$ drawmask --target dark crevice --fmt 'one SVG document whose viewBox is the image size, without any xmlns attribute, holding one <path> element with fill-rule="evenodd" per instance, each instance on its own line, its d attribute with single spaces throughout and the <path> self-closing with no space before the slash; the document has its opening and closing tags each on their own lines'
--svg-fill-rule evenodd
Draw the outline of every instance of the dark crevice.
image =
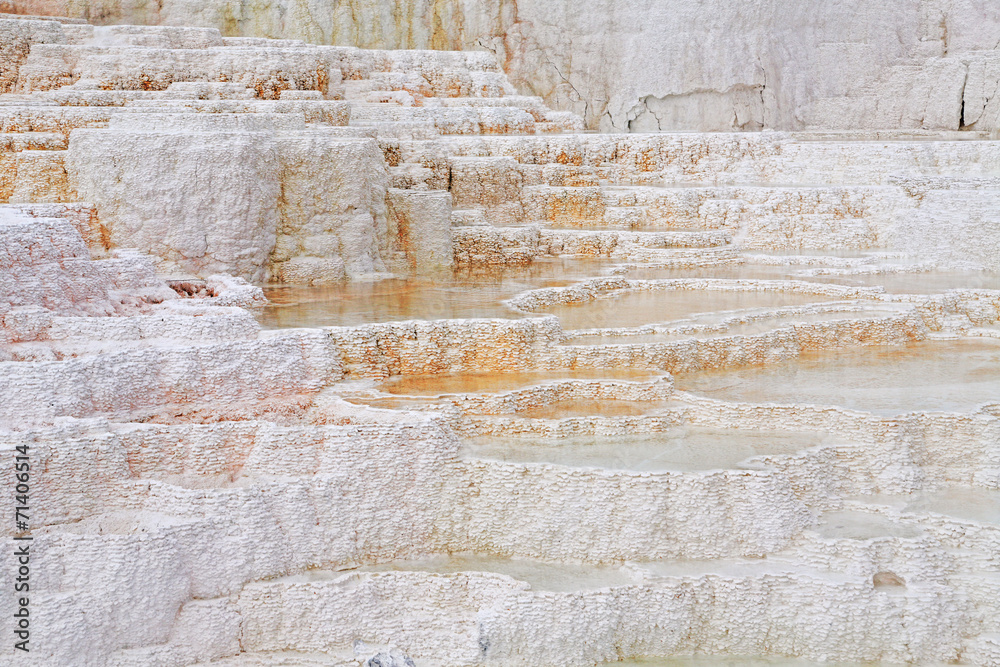
<svg viewBox="0 0 1000 667">
<path fill-rule="evenodd" d="M 965 93 L 968 82 L 969 73 L 968 70 L 968 66 L 966 66 L 965 71 L 965 76 L 964 76 L 960 93 L 960 114 L 959 129 L 966 127 L 965 106 Z"/>
</svg>

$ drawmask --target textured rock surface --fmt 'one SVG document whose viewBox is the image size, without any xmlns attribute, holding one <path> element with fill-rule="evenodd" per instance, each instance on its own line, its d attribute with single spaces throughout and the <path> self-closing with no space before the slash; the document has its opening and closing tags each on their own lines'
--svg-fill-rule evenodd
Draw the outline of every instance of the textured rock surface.
<svg viewBox="0 0 1000 667">
<path fill-rule="evenodd" d="M 816 662 L 1000 665 L 1000 262 L 995 215 L 1000 189 L 1000 147 L 981 130 L 992 129 L 991 9 L 962 3 L 873 6 L 673 3 L 570 10 L 549 4 L 397 6 L 358 4 L 66 3 L 38 0 L 0 8 L 203 27 L 110 25 L 3 16 L 0 95 L 0 452 L 31 452 L 30 524 L 18 528 L 8 503 L 0 536 L 32 536 L 31 654 L 0 653 L 4 665 L 576 665 L 705 654 L 727 662 L 788 657 Z M 592 124 L 725 129 L 819 125 L 823 132 L 587 134 L 580 118 L 546 104 L 581 99 Z M 232 34 L 445 47 L 483 42 L 507 27 L 504 51 L 389 51 Z M 15 552 L 4 549 L 0 587 L 13 588 Z M 18 494 L 12 468 L 0 481 L 6 499 Z M 12 619 L 17 601 L 0 595 L 0 618 Z M 0 623 L 0 646 L 13 645 L 12 624 Z"/>
<path fill-rule="evenodd" d="M 495 0 L 409 0 L 392 6 L 371 1 L 341 5 L 312 0 L 192 3 L 185 0 L 168 0 L 155 5 L 126 3 L 115 0 L 18 0 L 6 3 L 19 12 L 79 16 L 99 22 L 211 26 L 228 35 L 299 39 L 318 44 L 345 44 L 373 48 L 483 49 L 495 53 L 518 90 L 543 97 L 550 105 L 582 114 L 589 127 L 612 131 L 902 128 L 996 130 L 994 94 L 1000 71 L 994 52 L 1000 33 L 1000 17 L 990 3 L 979 0 L 894 0 L 890 2 L 837 3 L 758 0 L 746 3 L 647 0 L 631 3 L 599 3 L 581 11 L 573 4 L 531 0 L 508 3 Z"/>
</svg>

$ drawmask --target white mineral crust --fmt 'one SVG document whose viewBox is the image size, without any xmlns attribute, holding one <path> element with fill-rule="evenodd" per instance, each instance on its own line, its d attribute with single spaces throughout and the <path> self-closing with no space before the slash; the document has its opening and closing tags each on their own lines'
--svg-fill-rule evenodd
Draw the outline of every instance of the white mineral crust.
<svg viewBox="0 0 1000 667">
<path fill-rule="evenodd" d="M 639 3 L 214 1 L 18 0 L 1 4 L 0 65 L 0 448 L 3 452 L 0 665 L 345 665 L 373 667 L 582 665 L 707 654 L 719 660 L 1000 665 L 1000 152 L 997 142 L 1000 14 L 980 0 L 896 0 L 886 3 L 645 1 Z M 14 537 L 30 537 L 30 653 L 15 650 L 17 565 Z M 15 521 L 16 456 L 30 456 L 27 528 Z"/>
</svg>

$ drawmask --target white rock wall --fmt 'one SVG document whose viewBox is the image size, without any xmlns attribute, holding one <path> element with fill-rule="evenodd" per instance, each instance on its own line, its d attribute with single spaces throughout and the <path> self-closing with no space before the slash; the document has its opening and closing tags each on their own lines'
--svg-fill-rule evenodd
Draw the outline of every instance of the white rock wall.
<svg viewBox="0 0 1000 667">
<path fill-rule="evenodd" d="M 156 4 L 103 0 L 8 0 L 0 6 L 20 12 L 86 17 L 97 23 L 144 23 L 213 26 L 230 35 L 295 38 L 317 43 L 354 45 L 371 48 L 484 49 L 495 53 L 519 91 L 542 96 L 550 105 L 583 114 L 589 127 L 612 131 L 844 128 L 994 129 L 997 125 L 994 95 L 1000 73 L 994 51 L 1000 38 L 1000 10 L 988 0 L 902 0 L 842 3 L 759 0 L 738 3 L 685 0 L 590 3 L 583 12 L 576 3 L 544 0 L 409 0 L 396 6 L 369 0 L 340 5 L 319 0 L 219 1 L 169 0 Z"/>
<path fill-rule="evenodd" d="M 80 197 L 94 203 L 113 246 L 139 248 L 162 259 L 160 271 L 203 276 L 223 272 L 258 281 L 269 277 L 300 282 L 323 282 L 385 271 L 384 257 L 390 244 L 385 201 L 388 180 L 382 154 L 373 139 L 342 140 L 321 130 L 307 130 L 301 117 L 294 114 L 252 114 L 136 113 L 114 118 L 109 128 L 74 132 L 66 158 L 70 184 Z"/>
</svg>

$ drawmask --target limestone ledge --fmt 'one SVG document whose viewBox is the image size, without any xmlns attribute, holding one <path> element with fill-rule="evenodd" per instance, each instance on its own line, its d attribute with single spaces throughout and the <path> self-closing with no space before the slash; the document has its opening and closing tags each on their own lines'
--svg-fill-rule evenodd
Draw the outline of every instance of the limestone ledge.
<svg viewBox="0 0 1000 667">
<path fill-rule="evenodd" d="M 815 659 L 999 664 L 1000 528 L 982 509 L 1000 488 L 998 407 L 992 397 L 962 411 L 914 411 L 890 417 L 828 405 L 723 401 L 676 389 L 686 372 L 761 366 L 826 350 L 941 343 L 958 336 L 999 337 L 1000 291 L 959 289 L 932 295 L 818 284 L 808 277 L 997 267 L 996 198 L 1000 152 L 988 133 L 997 126 L 992 23 L 970 28 L 960 7 L 861 8 L 862 33 L 904 21 L 894 45 L 855 36 L 808 46 L 815 59 L 776 75 L 771 57 L 752 59 L 754 32 L 733 31 L 739 65 L 695 90 L 667 85 L 675 68 L 646 68 L 587 89 L 605 71 L 533 46 L 575 30 L 593 14 L 524 5 L 490 15 L 488 31 L 470 9 L 436 6 L 412 19 L 435 18 L 433 36 L 411 31 L 404 46 L 460 46 L 467 37 L 491 52 L 385 51 L 222 34 L 235 31 L 327 41 L 374 15 L 363 2 L 331 29 L 336 9 L 284 4 L 240 12 L 223 27 L 211 2 L 196 13 L 169 0 L 155 7 L 101 6 L 103 20 L 194 21 L 204 27 L 112 26 L 0 15 L 0 382 L 0 451 L 30 445 L 34 469 L 32 503 L 35 664 L 185 665 L 219 658 L 236 664 L 359 663 L 349 650 L 356 639 L 403 648 L 423 665 L 573 664 L 685 653 L 792 655 Z M 264 294 L 243 279 L 316 284 L 414 274 L 439 277 L 457 265 L 511 265 L 567 254 L 625 261 L 608 277 L 525 291 L 506 302 L 526 314 L 659 292 L 785 293 L 817 303 L 627 326 L 574 329 L 554 318 L 437 320 L 263 331 L 251 314 Z M 807 435 L 800 449 L 651 471 L 491 453 L 475 437 L 543 447 L 541 440 L 666 434 L 679 427 Z M 391 392 L 386 380 L 426 375 L 546 373 L 516 389 L 415 396 Z M 632 270 L 749 264 L 808 268 L 799 280 L 631 280 Z M 547 107 L 553 101 L 610 130 L 820 128 L 818 132 L 582 134 L 583 118 Z M 717 5 L 680 6 L 667 18 L 640 6 L 642 25 L 686 25 Z M 680 55 L 660 59 L 701 74 L 726 60 Z M 860 76 L 799 87 L 833 61 Z M 664 56 L 623 39 L 600 47 L 602 63 L 617 49 Z M 832 7 L 809 19 L 825 35 L 842 8 Z M 862 258 L 825 258 L 829 250 L 880 249 Z M 49 13 L 60 3 L 26 1 L 16 10 Z M 932 499 L 951 492 L 969 500 L 957 510 Z M 449 21 L 461 18 L 465 37 L 451 39 Z M 370 33 L 395 31 L 395 14 Z"/>
<path fill-rule="evenodd" d="M 377 426 L 282 428 L 273 424 L 246 422 L 201 426 L 116 425 L 110 432 L 100 422 L 80 423 L 82 430 L 67 421 L 62 443 L 58 448 L 46 443 L 54 442 L 51 434 L 41 431 L 33 437 L 33 450 L 53 472 L 49 480 L 73 480 L 80 486 L 51 490 L 63 496 L 61 500 L 54 496 L 40 507 L 77 507 L 91 517 L 83 522 L 41 531 L 38 544 L 45 547 L 42 562 L 54 563 L 50 585 L 71 586 L 80 591 L 94 591 L 100 589 L 93 577 L 118 575 L 112 569 L 106 575 L 93 571 L 88 543 L 100 549 L 109 565 L 116 562 L 151 563 L 160 578 L 180 567 L 176 575 L 190 576 L 192 594 L 196 597 L 211 597 L 211 591 L 242 586 L 240 570 L 234 570 L 232 558 L 219 559 L 219 549 L 232 545 L 232 555 L 254 553 L 252 570 L 245 577 L 276 576 L 265 572 L 291 573 L 300 568 L 359 559 L 363 562 L 398 559 L 407 555 L 398 548 L 419 549 L 421 543 L 412 532 L 404 539 L 392 534 L 393 526 L 412 531 L 423 525 L 428 545 L 438 545 L 443 538 L 448 546 L 434 546 L 433 551 L 443 549 L 450 551 L 476 549 L 491 553 L 508 553 L 574 560 L 585 554 L 587 559 L 603 560 L 601 542 L 596 542 L 592 527 L 602 525 L 600 520 L 588 520 L 586 512 L 616 506 L 615 501 L 588 504 L 591 510 L 575 506 L 573 524 L 587 530 L 588 547 L 568 552 L 549 552 L 542 542 L 523 532 L 523 526 L 516 531 L 516 546 L 504 546 L 496 531 L 505 525 L 518 526 L 520 521 L 508 524 L 496 519 L 505 515 L 510 503 L 524 503 L 529 507 L 558 507 L 559 503 L 582 497 L 593 499 L 602 488 L 627 495 L 629 499 L 617 513 L 615 536 L 628 525 L 644 531 L 657 531 L 656 524 L 645 517 L 622 524 L 630 506 L 634 511 L 649 506 L 649 502 L 636 502 L 634 496 L 661 488 L 649 501 L 655 503 L 655 498 L 675 498 L 663 512 L 656 513 L 659 521 L 672 520 L 671 506 L 678 512 L 685 502 L 678 499 L 686 496 L 703 507 L 706 500 L 703 494 L 715 484 L 724 484 L 725 492 L 716 498 L 734 500 L 743 484 L 749 484 L 745 493 L 764 494 L 755 501 L 738 504 L 745 508 L 760 508 L 764 497 L 771 513 L 776 508 L 769 505 L 782 497 L 772 485 L 782 477 L 767 472 L 651 474 L 574 471 L 559 466 L 502 464 L 485 462 L 453 462 L 458 442 L 433 425 L 406 428 Z M 856 558 L 868 552 L 852 549 L 834 557 L 852 562 L 857 576 L 869 576 L 871 572 L 891 568 L 907 580 L 924 581 L 916 589 L 929 591 L 928 586 L 938 586 L 938 595 L 948 595 L 951 589 L 932 583 L 949 564 L 927 559 L 927 555 L 940 553 L 938 546 L 926 540 L 958 540 L 956 548 L 973 548 L 983 554 L 996 553 L 997 528 L 970 527 L 971 523 L 951 519 L 941 523 L 918 519 L 921 530 L 930 531 L 922 547 L 917 542 L 909 557 L 904 550 L 892 559 L 882 555 L 868 565 L 863 565 Z M 799 427 L 796 421 L 808 423 L 812 428 L 839 429 L 853 423 L 854 431 L 871 435 L 886 427 L 878 421 L 837 410 L 820 412 L 831 423 L 823 424 L 807 413 L 811 408 L 783 408 L 776 412 L 774 407 L 720 405 L 720 415 L 744 426 L 758 424 L 772 426 L 780 422 L 783 427 Z M 386 495 L 358 488 L 347 496 L 343 495 L 348 479 L 358 483 L 365 479 L 383 489 L 386 479 L 354 470 L 357 465 L 380 469 L 380 457 L 405 457 L 410 464 L 392 468 L 408 478 L 398 486 L 408 489 L 409 504 L 401 505 L 394 494 Z M 799 469 L 803 479 L 793 487 L 802 489 L 807 479 L 818 482 L 817 473 L 826 481 L 826 491 L 816 490 L 821 497 L 833 491 L 830 472 L 843 465 L 846 451 L 841 446 L 834 460 L 819 450 L 807 456 L 811 463 L 802 462 L 802 455 L 789 458 L 786 466 Z M 358 508 L 359 498 L 367 498 L 373 511 L 384 513 L 383 506 L 408 517 L 399 523 L 392 521 L 372 525 Z M 54 474 L 63 467 L 74 470 L 80 457 L 89 461 L 107 462 L 98 467 L 87 465 L 91 475 L 101 475 L 105 481 L 95 487 L 95 480 Z M 312 496 L 314 511 L 323 510 L 317 518 L 321 525 L 329 525 L 332 532 L 318 531 L 309 513 L 302 514 L 304 508 L 286 501 L 301 494 L 304 501 Z M 262 509 L 266 514 L 277 512 L 288 518 L 275 517 L 283 529 L 269 537 L 265 523 L 249 518 Z M 833 570 L 844 567 L 838 559 L 836 566 L 829 562 L 832 552 L 827 543 L 806 560 L 796 551 L 795 562 L 815 562 L 822 556 Z M 954 449 L 955 441 L 945 435 L 932 448 L 957 460 L 969 458 Z M 154 627 L 164 627 L 165 619 L 173 619 L 178 605 L 184 600 L 184 596 L 167 601 L 160 620 L 149 618 Z M 797 596 L 809 589 L 808 576 L 783 575 Z M 690 549 L 710 538 L 703 526 L 696 531 L 669 531 L 672 536 L 689 535 L 696 540 L 684 549 Z M 345 516 L 353 516 L 365 529 L 346 541 L 343 526 Z M 470 532 L 466 538 L 449 537 L 456 526 L 461 526 L 450 513 L 460 511 Z M 305 639 L 289 639 L 283 635 L 294 650 L 321 650 Z M 258 550 L 266 543 L 287 545 L 264 561 Z M 212 541 L 211 555 L 203 550 L 205 531 L 225 531 Z M 88 488 L 109 489 L 113 494 L 96 507 L 96 499 Z M 975 425 L 976 419 L 946 417 L 937 424 Z M 237 521 L 242 536 L 235 542 L 231 528 L 225 527 L 233 516 L 248 516 Z M 767 517 L 758 516 L 745 525 L 764 532 L 769 524 Z M 430 486 L 426 493 L 412 494 L 416 473 Z M 134 474 L 156 474 L 162 481 L 126 482 Z M 748 539 L 745 531 L 729 529 L 724 539 Z M 165 555 L 149 560 L 152 555 L 165 549 L 184 554 L 183 558 Z M 543 501 L 532 497 L 531 490 L 564 499 Z M 699 650 L 739 650 L 698 642 Z M 443 473 L 442 466 L 455 466 L 467 472 L 462 475 Z M 397 642 L 409 640 L 408 635 L 382 629 Z M 842 596 L 855 589 L 838 582 L 832 585 Z M 331 505 L 330 491 L 335 487 L 343 505 Z M 424 507 L 422 523 L 407 513 Z M 305 547 L 317 539 L 335 541 L 324 546 Z M 843 655 L 871 655 L 855 646 Z M 802 528 L 808 528 L 813 521 L 807 511 L 802 517 Z M 149 643 L 159 643 L 166 636 L 161 632 L 150 636 Z M 301 554 L 296 562 L 316 564 L 295 565 L 286 560 L 291 554 Z M 986 562 L 970 553 L 968 564 Z M 702 577 L 727 579 L 727 575 L 705 573 Z M 957 609 L 954 602 L 946 602 L 947 614 Z M 110 483 L 109 473 L 127 483 Z M 10 446 L 22 441 L 23 435 L 8 440 Z M 114 623 L 101 628 L 103 633 L 113 632 Z M 280 503 L 266 500 L 273 495 L 285 499 Z M 564 535 L 551 546 L 567 544 Z M 838 494 L 854 491 L 849 487 L 839 487 Z M 921 562 L 940 563 L 929 570 Z M 726 417 L 735 409 L 747 414 Z M 89 507 L 80 506 L 78 499 L 88 499 Z M 356 541 L 361 534 L 366 536 L 364 546 Z M 122 562 L 113 554 L 122 549 Z M 74 562 L 88 563 L 87 567 L 75 567 Z M 310 476 L 297 480 L 288 474 Z M 166 561 L 178 564 L 164 570 Z M 576 485 L 583 485 L 588 490 L 582 494 Z M 95 459 L 95 445 L 103 450 Z M 962 530 L 967 537 L 960 538 L 955 530 Z M 238 470 L 243 482 L 232 476 Z M 777 421 L 782 409 L 787 417 Z M 858 462 L 859 470 L 871 467 Z M 859 454 L 867 450 L 864 446 L 856 448 Z M 280 469 L 285 478 L 273 476 Z M 218 523 L 224 515 L 230 518 L 224 523 Z M 108 535 L 121 535 L 109 542 Z M 745 544 L 752 547 L 754 543 L 751 537 Z M 855 475 L 846 474 L 845 479 L 856 479 Z M 90 604 L 85 600 L 77 595 L 81 604 Z M 565 531 L 568 527 L 563 521 L 560 530 Z M 755 422 L 751 411 L 759 412 Z M 49 581 L 45 570 L 42 579 Z M 763 533 L 775 537 L 771 530 Z M 472 485 L 465 483 L 466 474 Z M 840 419 L 836 427 L 832 419 Z M 583 657 L 580 664 L 591 658 Z M 971 542 L 971 535 L 979 535 Z M 379 549 L 390 548 L 390 553 Z M 774 482 L 764 483 L 770 477 Z"/>
<path fill-rule="evenodd" d="M 106 40 L 178 45 L 179 34 L 202 35 L 205 29 L 180 33 L 174 25 L 204 26 L 221 32 L 223 45 L 260 45 L 260 37 L 280 38 L 279 45 L 303 47 L 299 39 L 317 44 L 358 44 L 381 49 L 475 49 L 496 56 L 517 88 L 545 98 L 547 104 L 584 115 L 589 128 L 610 131 L 701 131 L 816 128 L 987 129 L 995 127 L 996 113 L 989 100 L 996 83 L 997 65 L 991 54 L 998 30 L 997 18 L 973 2 L 897 0 L 889 4 L 867 3 L 852 8 L 810 2 L 791 9 L 772 0 L 756 0 L 745 12 L 721 2 L 699 3 L 676 0 L 662 6 L 614 4 L 580 11 L 574 5 L 522 0 L 513 8 L 496 1 L 471 4 L 409 1 L 393 11 L 373 1 L 333 7 L 316 0 L 281 0 L 265 4 L 212 2 L 194 7 L 178 0 L 152 5 L 105 1 L 19 0 L 11 5 L 20 13 L 68 14 L 109 23 L 139 23 L 163 26 L 110 33 L 111 28 L 98 28 Z M 686 35 L 682 42 L 665 37 Z"/>
</svg>

